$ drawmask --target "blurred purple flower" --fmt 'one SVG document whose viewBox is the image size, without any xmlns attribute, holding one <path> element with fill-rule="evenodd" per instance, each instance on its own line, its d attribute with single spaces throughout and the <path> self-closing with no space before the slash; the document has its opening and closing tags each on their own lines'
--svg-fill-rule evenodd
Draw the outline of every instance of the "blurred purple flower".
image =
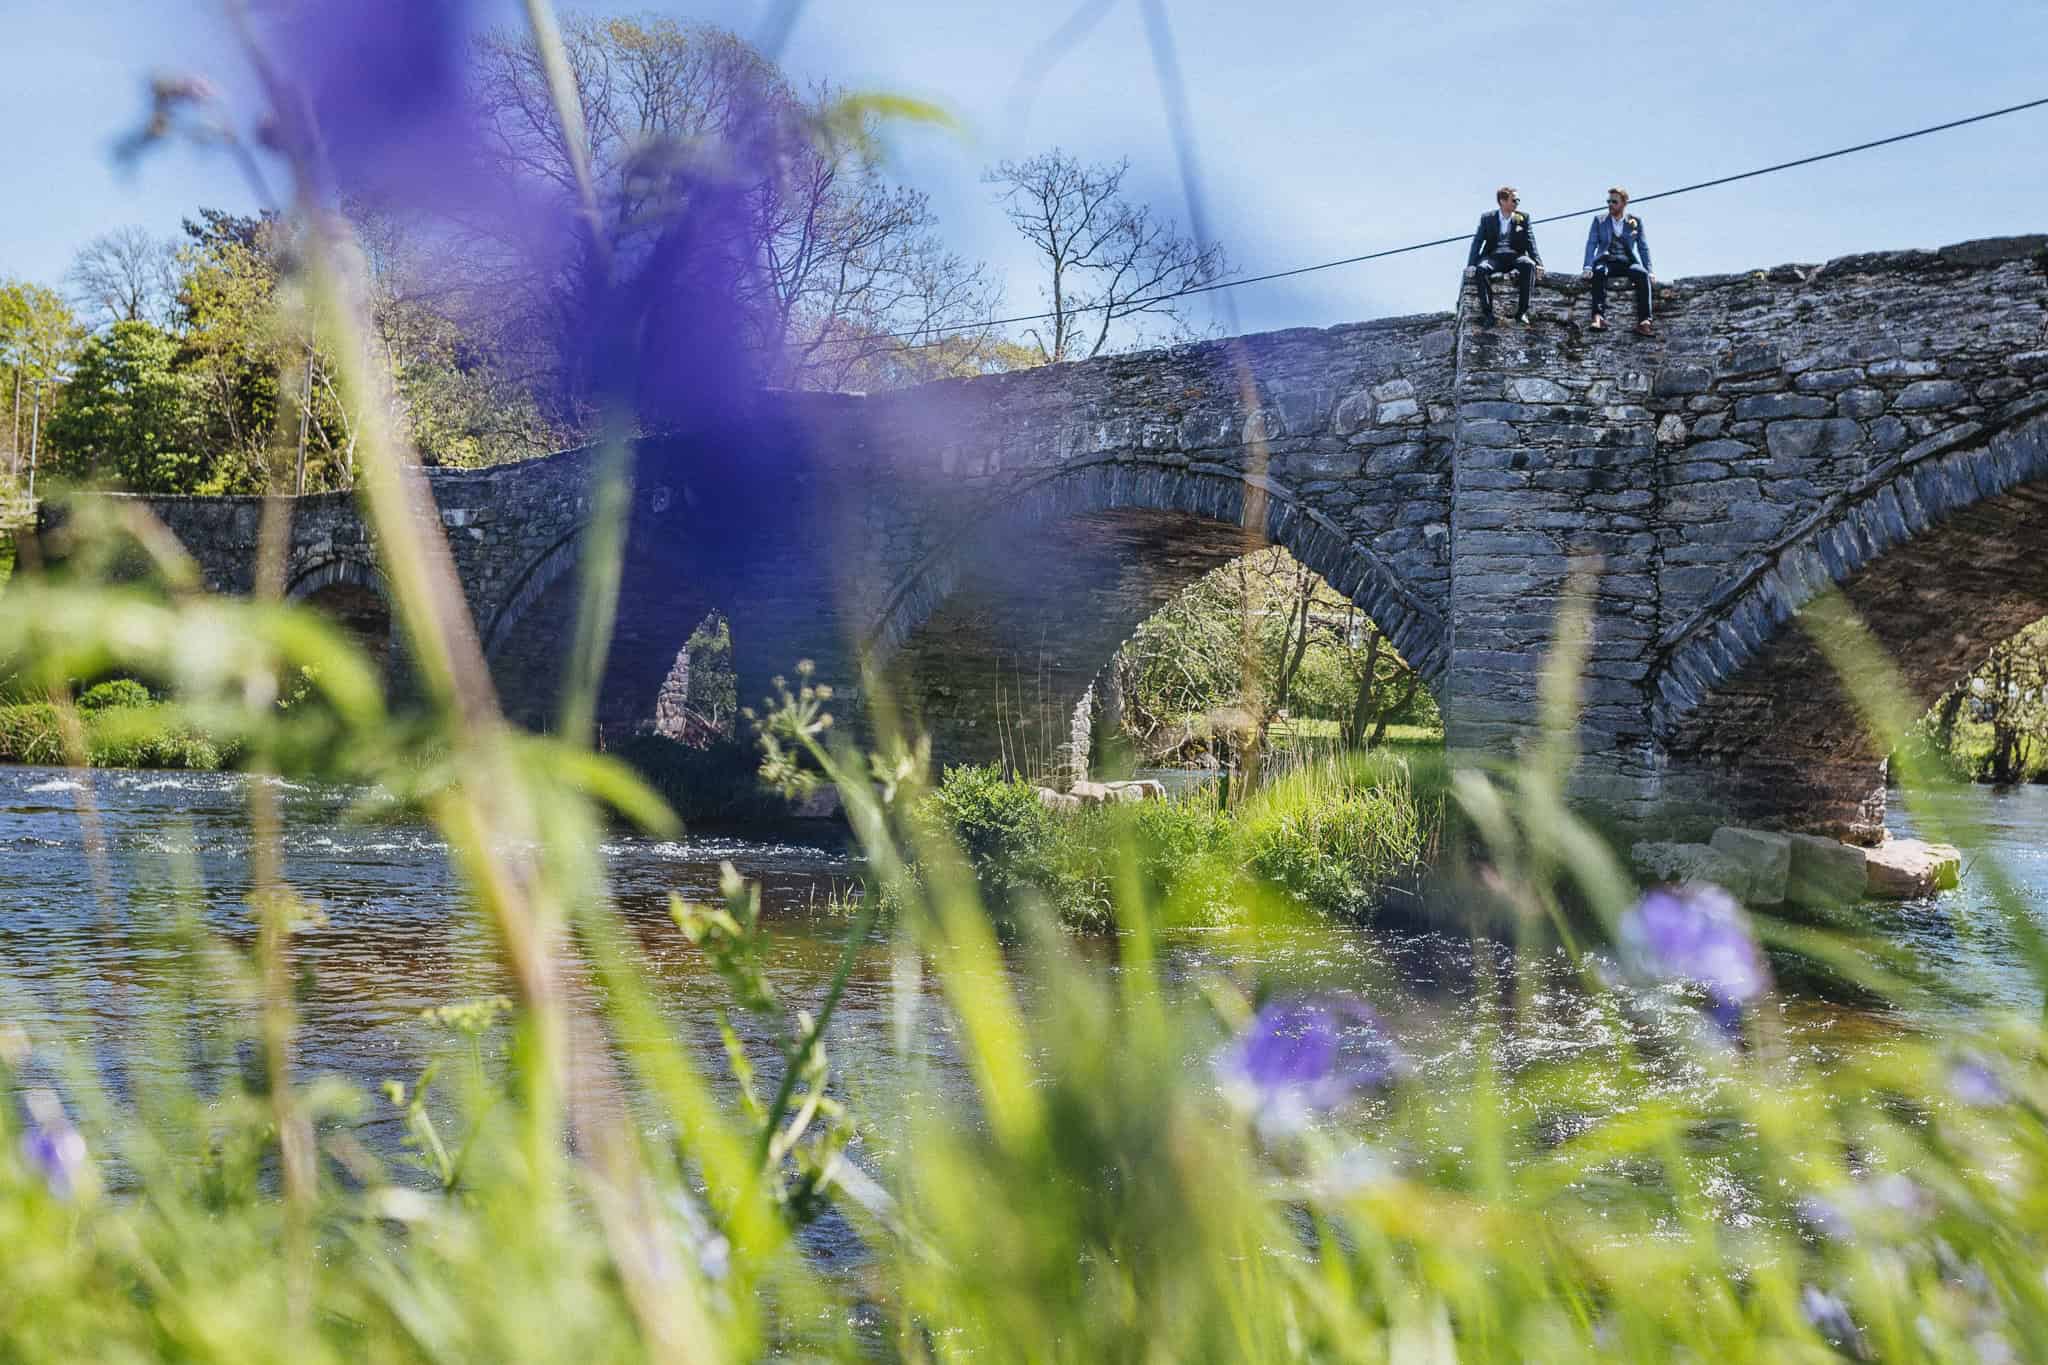
<svg viewBox="0 0 2048 1365">
<path fill-rule="evenodd" d="M 1864 1359 L 1864 1353 L 1858 1329 L 1844 1302 L 1838 1297 L 1808 1284 L 1801 1291 L 1801 1310 L 1806 1319 L 1829 1344 Z"/>
<path fill-rule="evenodd" d="M 808 136 L 786 100 L 742 83 L 723 95 L 733 103 L 717 136 L 643 139 L 620 164 L 596 166 L 595 205 L 585 206 L 566 181 L 502 154 L 497 134 L 488 136 L 471 97 L 472 0 L 353 0 L 300 6 L 273 31 L 279 81 L 274 140 L 303 165 L 325 165 L 334 189 L 389 209 L 441 215 L 515 258 L 520 278 L 545 282 L 545 304 L 519 318 L 556 355 L 561 409 L 630 408 L 644 428 L 725 427 L 761 386 L 763 352 L 774 334 L 774 293 L 762 280 L 762 188 L 776 183 L 793 140 Z"/>
<path fill-rule="evenodd" d="M 1708 883 L 1689 883 L 1683 886 L 1654 888 L 1622 918 L 1619 929 L 1620 945 L 1634 970 L 1653 979 L 1691 981 L 1707 990 L 1712 1018 L 1728 1034 L 1735 1032 L 1743 1008 L 1765 992 L 1769 979 L 1763 956 L 1741 909 L 1727 892 Z"/>
<path fill-rule="evenodd" d="M 26 1097 L 29 1122 L 20 1143 L 24 1161 L 41 1175 L 50 1190 L 60 1199 L 71 1200 L 94 1187 L 94 1175 L 85 1141 L 70 1123 L 57 1096 L 49 1090 L 35 1090 Z"/>
<path fill-rule="evenodd" d="M 333 0 L 297 5 L 277 33 L 276 54 L 280 78 L 303 97 L 303 104 L 278 110 L 278 134 L 288 152 L 308 157 L 317 143 L 338 190 L 411 207 L 454 207 L 473 191 L 481 157 L 465 89 L 465 51 L 469 26 L 470 0 Z"/>
<path fill-rule="evenodd" d="M 1246 1029 L 1219 1058 L 1216 1067 L 1228 1095 L 1258 1116 L 1261 1126 L 1284 1132 L 1299 1127 L 1311 1112 L 1331 1108 L 1360 1091 L 1383 1089 L 1404 1075 L 1409 1065 L 1372 1008 L 1350 996 L 1331 995 L 1273 1001 L 1262 1007 Z"/>
<path fill-rule="evenodd" d="M 1794 1209 L 1798 1221 L 1817 1238 L 1834 1241 L 1847 1241 L 1853 1234 L 1853 1226 L 1849 1219 L 1833 1202 L 1816 1195 L 1799 1198 Z"/>
<path fill-rule="evenodd" d="M 2000 1107 L 2011 1099 L 2010 1091 L 1985 1058 L 1973 1051 L 1965 1051 L 1950 1064 L 1947 1078 L 1950 1095 L 1965 1106 L 1980 1108 Z"/>
</svg>

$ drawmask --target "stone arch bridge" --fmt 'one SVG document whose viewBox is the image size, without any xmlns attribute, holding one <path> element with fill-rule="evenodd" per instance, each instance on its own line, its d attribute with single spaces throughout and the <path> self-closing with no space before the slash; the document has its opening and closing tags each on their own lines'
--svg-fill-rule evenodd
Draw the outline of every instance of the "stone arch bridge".
<svg viewBox="0 0 2048 1365">
<path fill-rule="evenodd" d="M 1266 542 L 1282 544 L 1375 618 L 1440 695 L 1456 747 L 1508 752 L 1535 727 L 1536 680 L 1576 556 L 1599 556 L 1578 779 L 1582 796 L 1638 818 L 1693 802 L 1752 821 L 1870 836 L 1883 818 L 1883 763 L 1805 628 L 1801 611 L 1834 588 L 1863 614 L 1921 698 L 1932 698 L 2048 605 L 2048 239 L 2033 236 L 1660 284 L 1658 339 L 1586 331 L 1576 279 L 1544 283 L 1533 328 L 1479 329 L 1469 295 L 1456 312 L 1251 336 L 870 396 L 761 394 L 691 431 L 637 443 L 624 589 L 599 711 L 609 735 L 647 724 L 691 629 L 713 609 L 730 619 L 743 702 L 803 656 L 849 691 L 865 664 L 932 735 L 940 758 L 1046 762 L 1071 744 L 1077 702 L 1135 625 L 1204 572 Z M 519 465 L 428 477 L 507 711 L 544 724 L 569 631 L 593 455 L 574 451 Z M 352 502 L 337 494 L 296 500 L 289 588 L 374 634 L 382 605 L 376 550 Z M 151 503 L 222 591 L 249 589 L 260 508 L 254 499 L 156 498 Z"/>
</svg>

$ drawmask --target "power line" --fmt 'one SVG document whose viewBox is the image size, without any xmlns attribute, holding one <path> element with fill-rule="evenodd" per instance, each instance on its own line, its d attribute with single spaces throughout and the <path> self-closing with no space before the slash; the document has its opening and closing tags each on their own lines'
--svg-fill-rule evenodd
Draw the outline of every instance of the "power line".
<svg viewBox="0 0 2048 1365">
<path fill-rule="evenodd" d="M 2035 100 L 1759 168 L 1630 198 L 1631 205 L 1661 200 L 1863 152 L 2048 105 L 2048 96 Z M 1467 241 L 1467 234 L 1458 234 L 1252 276 L 1216 281 L 1116 304 L 1100 303 L 1081 305 L 1065 310 L 1067 315 L 1086 314 L 1112 307 L 1138 309 L 1186 297 L 1314 273 Z M 939 343 L 917 339 L 980 331 L 1026 323 L 1052 320 L 1059 314 L 1044 312 L 968 323 L 946 325 L 910 331 L 842 339 L 842 344 L 870 344 L 876 341 L 913 341 L 919 344 L 905 349 L 922 349 Z M 1531 223 L 1541 225 L 1604 211 L 1604 205 L 1534 218 Z"/>
</svg>

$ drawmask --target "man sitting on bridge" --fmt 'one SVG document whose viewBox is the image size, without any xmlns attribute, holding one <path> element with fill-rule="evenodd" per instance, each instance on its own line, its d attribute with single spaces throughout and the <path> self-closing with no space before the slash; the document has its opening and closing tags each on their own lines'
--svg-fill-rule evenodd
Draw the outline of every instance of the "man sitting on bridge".
<svg viewBox="0 0 2048 1365">
<path fill-rule="evenodd" d="M 1491 288 L 1493 274 L 1511 271 L 1517 276 L 1519 292 L 1515 322 L 1526 325 L 1529 321 L 1530 296 L 1533 280 L 1542 274 L 1542 263 L 1527 216 L 1516 210 L 1518 195 L 1514 187 L 1502 186 L 1497 192 L 1498 211 L 1481 216 L 1469 253 L 1467 275 L 1477 277 L 1482 327 L 1493 327 L 1495 320 Z"/>
<path fill-rule="evenodd" d="M 1632 281 L 1635 296 L 1636 332 L 1647 337 L 1654 334 L 1650 324 L 1652 279 L 1650 253 L 1640 219 L 1626 213 L 1627 190 L 1615 186 L 1607 192 L 1608 213 L 1596 217 L 1590 227 L 1586 247 L 1583 277 L 1593 281 L 1591 330 L 1604 330 L 1605 290 L 1609 276 L 1626 273 Z"/>
</svg>

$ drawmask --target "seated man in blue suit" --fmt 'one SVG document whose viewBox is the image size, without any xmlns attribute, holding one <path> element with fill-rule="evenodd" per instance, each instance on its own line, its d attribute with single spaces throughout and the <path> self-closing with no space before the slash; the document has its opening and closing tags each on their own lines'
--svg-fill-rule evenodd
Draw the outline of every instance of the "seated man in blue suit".
<svg viewBox="0 0 2048 1365">
<path fill-rule="evenodd" d="M 1467 275 L 1476 274 L 1484 327 L 1493 327 L 1495 320 L 1490 283 L 1496 273 L 1514 272 L 1518 281 L 1518 304 L 1515 321 L 1522 324 L 1528 323 L 1532 281 L 1542 273 L 1542 263 L 1527 216 L 1516 210 L 1518 195 L 1514 188 L 1504 186 L 1497 191 L 1498 212 L 1482 214 L 1468 256 Z"/>
<path fill-rule="evenodd" d="M 1593 282 L 1591 329 L 1604 330 L 1605 289 L 1610 276 L 1626 274 L 1632 282 L 1635 297 L 1636 333 L 1646 336 L 1654 335 L 1650 324 L 1652 275 L 1650 252 L 1640 219 L 1625 212 L 1629 194 L 1617 186 L 1607 191 L 1608 212 L 1595 218 L 1589 230 L 1585 253 L 1584 276 Z"/>
</svg>

